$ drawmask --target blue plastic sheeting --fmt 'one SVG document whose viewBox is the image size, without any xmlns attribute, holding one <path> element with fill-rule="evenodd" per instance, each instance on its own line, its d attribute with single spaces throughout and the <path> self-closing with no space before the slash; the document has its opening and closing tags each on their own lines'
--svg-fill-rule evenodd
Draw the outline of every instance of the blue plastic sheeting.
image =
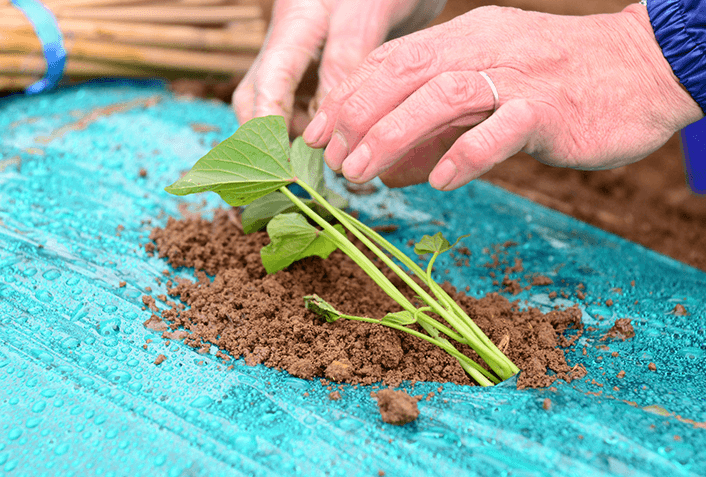
<svg viewBox="0 0 706 477">
<path fill-rule="evenodd" d="M 0 470 L 8 475 L 185 475 L 298 475 L 393 476 L 452 475 L 576 475 L 685 476 L 706 475 L 705 298 L 706 274 L 479 181 L 452 193 L 441 193 L 424 186 L 350 198 L 372 224 L 400 224 L 390 240 L 411 254 L 407 241 L 441 230 L 448 236 L 472 234 L 462 242 L 471 250 L 470 267 L 457 267 L 445 257 L 437 265 L 439 276 L 479 297 L 493 290 L 482 248 L 514 239 L 519 245 L 508 250 L 523 259 L 526 271 L 550 275 L 555 285 L 525 291 L 516 297 L 541 308 L 573 304 L 571 299 L 549 299 L 549 291 L 572 292 L 582 282 L 590 295 L 583 306 L 585 324 L 593 327 L 569 355 L 570 363 L 585 363 L 588 379 L 543 390 L 516 390 L 512 382 L 490 389 L 445 384 L 435 397 L 420 402 L 421 418 L 402 428 L 382 423 L 368 387 L 345 387 L 341 401 L 329 401 L 326 387 L 259 366 L 249 367 L 239 360 L 230 371 L 212 354 L 202 355 L 176 341 L 168 342 L 141 325 L 151 314 L 143 309 L 141 295 L 166 293 L 165 285 L 156 281 L 169 266 L 160 258 L 147 256 L 143 248 L 151 228 L 186 210 L 207 212 L 221 204 L 214 194 L 176 198 L 162 191 L 216 142 L 232 134 L 237 125 L 229 108 L 221 104 L 176 98 L 157 85 L 115 84 L 68 88 L 46 96 L 8 98 L 0 102 L 0 396 Z M 638 336 L 628 341 L 598 341 L 619 317 L 631 317 Z M 438 390 L 439 383 L 420 383 L 407 387 L 416 395 Z M 671 311 L 681 303 L 690 314 L 681 316 Z M 160 367 L 153 364 L 158 353 L 169 357 Z M 551 410 L 542 409 L 544 398 L 551 398 Z M 190 270 L 174 271 L 188 278 Z"/>
</svg>

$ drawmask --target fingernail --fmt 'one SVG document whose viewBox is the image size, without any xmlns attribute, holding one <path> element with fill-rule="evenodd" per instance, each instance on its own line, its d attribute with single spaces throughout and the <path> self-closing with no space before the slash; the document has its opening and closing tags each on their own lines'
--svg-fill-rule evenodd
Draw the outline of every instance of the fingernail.
<svg viewBox="0 0 706 477">
<path fill-rule="evenodd" d="M 371 160 L 371 155 L 370 148 L 365 144 L 361 144 L 346 158 L 343 164 L 344 175 L 350 180 L 357 180 L 364 174 Z"/>
<path fill-rule="evenodd" d="M 346 140 L 341 133 L 335 132 L 330 143 L 325 150 L 324 157 L 326 162 L 332 170 L 337 171 L 341 169 L 341 165 L 348 154 L 348 145 Z"/>
<path fill-rule="evenodd" d="M 456 176 L 458 172 L 455 163 L 451 160 L 446 160 L 438 165 L 432 172 L 429 177 L 429 182 L 432 187 L 438 190 L 442 190 L 449 185 Z"/>
<path fill-rule="evenodd" d="M 306 128 L 303 134 L 304 141 L 308 144 L 313 144 L 318 142 L 323 134 L 325 130 L 327 119 L 325 112 L 321 112 L 316 114 L 313 119 L 310 123 Z"/>
</svg>

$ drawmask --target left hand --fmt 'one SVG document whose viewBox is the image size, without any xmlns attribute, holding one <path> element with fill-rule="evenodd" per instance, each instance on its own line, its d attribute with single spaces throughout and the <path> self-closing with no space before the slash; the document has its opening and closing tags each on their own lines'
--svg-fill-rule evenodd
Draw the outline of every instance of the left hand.
<svg viewBox="0 0 706 477">
<path fill-rule="evenodd" d="M 329 166 L 354 182 L 365 182 L 379 175 L 388 185 L 401 186 L 426 181 L 439 190 L 457 189 L 521 150 L 550 165 L 583 169 L 613 168 L 637 161 L 659 148 L 678 130 L 704 116 L 699 107 L 674 76 L 654 36 L 645 7 L 635 3 L 619 13 L 579 17 L 561 16 L 497 7 L 482 7 L 441 25 L 387 43 L 370 54 L 363 64 L 325 98 L 317 115 L 304 133 L 305 142 L 314 147 L 328 146 L 324 157 Z M 479 71 L 485 71 L 499 90 L 499 108 L 493 112 L 493 94 Z"/>
</svg>

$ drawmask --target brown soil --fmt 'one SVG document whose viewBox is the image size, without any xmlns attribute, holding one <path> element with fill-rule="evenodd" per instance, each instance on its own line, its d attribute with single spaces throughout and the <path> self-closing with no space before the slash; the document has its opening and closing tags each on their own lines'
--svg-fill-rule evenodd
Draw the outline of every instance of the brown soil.
<svg viewBox="0 0 706 477">
<path fill-rule="evenodd" d="M 422 396 L 418 396 L 412 397 L 403 390 L 395 391 L 391 389 L 384 389 L 370 395 L 377 400 L 379 411 L 384 422 L 395 425 L 403 425 L 413 421 L 419 416 L 419 410 L 417 404 Z"/>
<path fill-rule="evenodd" d="M 473 384 L 456 361 L 440 349 L 418 338 L 381 326 L 345 320 L 328 323 L 303 308 L 302 296 L 316 293 L 344 313 L 380 318 L 388 312 L 400 310 L 349 258 L 337 250 L 325 261 L 318 258 L 305 259 L 276 274 L 266 275 L 258 251 L 269 240 L 265 232 L 243 236 L 237 211 L 216 210 L 213 222 L 196 217 L 177 220 L 170 218 L 166 227 L 153 229 L 146 249 L 168 259 L 173 267 L 194 267 L 196 280 L 176 279 L 168 283 L 170 296 L 179 298 L 182 304 L 166 300 L 167 308 L 159 312 L 155 300 L 146 296 L 142 302 L 155 313 L 145 324 L 150 330 L 163 331 L 166 338 L 181 339 L 205 354 L 213 344 L 219 348 L 218 356 L 226 361 L 233 357 L 243 357 L 248 365 L 262 364 L 283 369 L 301 378 L 323 377 L 332 381 L 359 384 L 383 383 L 394 386 L 404 381 L 431 381 Z M 561 349 L 572 345 L 583 331 L 578 307 L 552 311 L 546 315 L 533 308 L 521 311 L 504 297 L 493 293 L 479 300 L 457 292 L 446 283 L 447 290 L 494 342 L 523 370 L 518 381 L 518 387 L 550 386 L 557 378 L 570 381 L 586 374 L 582 365 L 570 368 Z M 412 300 L 413 294 L 398 277 L 389 272 L 390 279 Z M 172 331 L 182 327 L 191 333 L 177 337 Z M 461 347 L 461 351 L 479 361 L 473 350 Z M 570 339 L 564 335 L 565 330 L 572 330 Z"/>
</svg>

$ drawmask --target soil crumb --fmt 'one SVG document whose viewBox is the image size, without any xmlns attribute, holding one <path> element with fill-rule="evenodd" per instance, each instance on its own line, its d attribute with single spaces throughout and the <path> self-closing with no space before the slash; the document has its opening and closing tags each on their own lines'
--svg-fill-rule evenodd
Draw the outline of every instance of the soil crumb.
<svg viewBox="0 0 706 477">
<path fill-rule="evenodd" d="M 267 275 L 261 263 L 259 251 L 269 240 L 265 232 L 243 235 L 238 213 L 232 210 L 216 210 L 212 221 L 195 216 L 169 220 L 165 228 L 154 228 L 145 249 L 153 249 L 173 267 L 193 267 L 195 279 L 174 278 L 169 284 L 168 294 L 181 300 L 178 304 L 172 301 L 144 324 L 157 332 L 185 330 L 178 338 L 200 351 L 216 345 L 221 359 L 242 358 L 249 365 L 259 364 L 287 371 L 300 379 L 325 378 L 335 382 L 367 385 L 381 382 L 387 386 L 397 386 L 403 381 L 435 381 L 469 385 L 474 384 L 454 358 L 426 341 L 380 325 L 344 320 L 328 323 L 304 308 L 302 296 L 316 294 L 344 313 L 378 318 L 400 309 L 361 269 L 339 250 L 325 260 L 315 257 L 307 258 L 274 275 Z M 577 306 L 544 314 L 536 308 L 521 309 L 497 292 L 478 299 L 458 292 L 446 282 L 443 287 L 495 344 L 502 343 L 508 356 L 522 371 L 518 378 L 518 388 L 550 386 L 557 378 L 569 381 L 583 377 L 587 373 L 582 365 L 568 366 L 564 353 L 583 333 L 580 311 Z M 392 282 L 414 302 L 415 294 L 392 272 L 384 271 Z M 459 350 L 480 363 L 480 359 L 469 347 L 458 345 Z M 151 308 L 155 302 L 145 299 L 145 305 Z"/>
<path fill-rule="evenodd" d="M 606 332 L 604 336 L 599 339 L 602 341 L 609 339 L 620 339 L 624 341 L 635 336 L 635 331 L 630 318 L 621 318 L 616 320 L 613 326 Z"/>
<path fill-rule="evenodd" d="M 389 388 L 370 394 L 377 401 L 380 413 L 384 422 L 395 425 L 404 425 L 415 420 L 419 415 L 418 403 L 420 396 L 411 397 L 405 390 L 395 391 Z"/>
</svg>

